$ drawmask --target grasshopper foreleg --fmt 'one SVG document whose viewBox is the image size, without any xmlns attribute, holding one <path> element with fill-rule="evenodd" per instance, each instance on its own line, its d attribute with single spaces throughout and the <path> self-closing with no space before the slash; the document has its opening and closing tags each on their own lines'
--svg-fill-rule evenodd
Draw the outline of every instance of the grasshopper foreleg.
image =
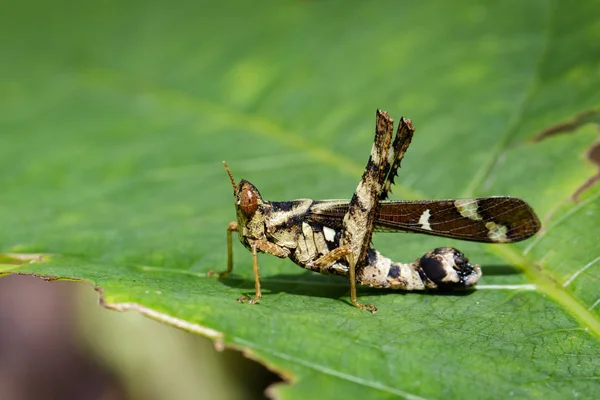
<svg viewBox="0 0 600 400">
<path fill-rule="evenodd" d="M 233 260 L 232 237 L 232 232 L 238 231 L 238 226 L 237 222 L 233 221 L 228 224 L 227 230 L 227 267 L 226 271 L 219 273 L 212 269 L 207 272 L 207 276 L 209 277 L 213 275 L 217 275 L 221 278 L 225 277 L 230 274 L 233 268 Z"/>
<path fill-rule="evenodd" d="M 252 299 L 245 296 L 242 296 L 237 299 L 238 302 L 243 302 L 248 301 L 249 304 L 256 304 L 262 297 L 260 281 L 260 274 L 258 264 L 258 251 L 270 254 L 282 258 L 287 258 L 291 252 L 286 248 L 282 247 L 270 242 L 262 240 L 249 241 L 251 247 L 253 268 L 255 289 L 255 295 Z"/>
</svg>

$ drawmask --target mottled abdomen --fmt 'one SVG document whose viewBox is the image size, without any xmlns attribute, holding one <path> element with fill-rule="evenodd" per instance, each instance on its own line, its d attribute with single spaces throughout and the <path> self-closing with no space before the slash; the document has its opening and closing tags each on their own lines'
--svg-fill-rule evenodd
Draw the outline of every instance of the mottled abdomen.
<svg viewBox="0 0 600 400">
<path fill-rule="evenodd" d="M 442 289 L 463 289 L 475 285 L 482 275 L 479 265 L 472 266 L 469 261 L 459 250 L 443 246 L 427 253 L 413 263 L 397 263 L 382 255 L 376 250 L 372 248 L 369 249 L 366 261 L 366 265 L 357 272 L 357 283 L 361 285 L 375 287 L 408 290 Z"/>
</svg>

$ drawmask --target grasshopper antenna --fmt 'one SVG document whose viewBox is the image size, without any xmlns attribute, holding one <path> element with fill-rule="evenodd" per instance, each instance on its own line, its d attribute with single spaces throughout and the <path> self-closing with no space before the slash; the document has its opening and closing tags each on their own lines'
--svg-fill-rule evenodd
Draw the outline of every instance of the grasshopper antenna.
<svg viewBox="0 0 600 400">
<path fill-rule="evenodd" d="M 223 160 L 223 164 L 229 176 L 234 192 L 236 191 L 236 184 L 234 179 L 230 171 L 226 162 L 224 161 Z"/>
</svg>

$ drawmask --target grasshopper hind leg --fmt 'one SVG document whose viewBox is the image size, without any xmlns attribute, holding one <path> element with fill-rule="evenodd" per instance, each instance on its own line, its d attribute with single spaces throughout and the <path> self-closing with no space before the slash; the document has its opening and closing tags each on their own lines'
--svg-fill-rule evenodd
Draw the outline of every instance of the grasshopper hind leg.
<svg viewBox="0 0 600 400">
<path fill-rule="evenodd" d="M 386 200 L 391 192 L 391 187 L 394 183 L 394 179 L 397 175 L 397 171 L 406 152 L 411 142 L 415 130 L 410 119 L 402 117 L 398 126 L 395 138 L 390 148 L 389 149 L 388 156 L 383 166 L 385 173 L 385 178 L 380 196 L 380 200 Z"/>
</svg>

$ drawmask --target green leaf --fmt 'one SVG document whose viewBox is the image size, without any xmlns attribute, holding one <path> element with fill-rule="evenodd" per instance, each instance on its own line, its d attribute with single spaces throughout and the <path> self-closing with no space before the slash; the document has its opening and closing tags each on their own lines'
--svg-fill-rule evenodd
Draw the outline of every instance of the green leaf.
<svg viewBox="0 0 600 400">
<path fill-rule="evenodd" d="M 423 398 L 592 397 L 598 393 L 600 341 L 599 271 L 600 265 L 600 186 L 591 184 L 575 201 L 571 196 L 599 171 L 585 155 L 597 138 L 600 103 L 600 11 L 599 2 L 513 1 L 483 5 L 476 1 L 452 5 L 440 1 L 427 3 L 309 2 L 222 5 L 191 2 L 168 7 L 161 4 L 15 4 L 0 17 L 1 72 L 0 221 L 0 273 L 22 273 L 86 280 L 102 288 L 104 305 L 119 310 L 134 309 L 159 320 L 240 348 L 291 380 L 274 391 L 281 397 Z M 525 244 L 491 246 L 412 235 L 378 235 L 374 244 L 394 260 L 411 261 L 435 246 L 456 245 L 484 269 L 479 289 L 462 296 L 359 290 L 360 300 L 378 305 L 380 312 L 374 316 L 348 305 L 348 282 L 303 271 L 288 260 L 260 257 L 264 299 L 256 306 L 235 303 L 236 297 L 254 292 L 249 253 L 236 242 L 234 276 L 221 280 L 206 278 L 206 271 L 226 267 L 225 227 L 235 216 L 229 182 L 220 162 L 226 158 L 236 179 L 250 179 L 268 200 L 351 197 L 366 162 L 373 137 L 375 108 L 412 118 L 417 131 L 394 190 L 396 198 L 442 198 L 512 194 L 530 202 L 545 224 L 543 232 Z"/>
</svg>

